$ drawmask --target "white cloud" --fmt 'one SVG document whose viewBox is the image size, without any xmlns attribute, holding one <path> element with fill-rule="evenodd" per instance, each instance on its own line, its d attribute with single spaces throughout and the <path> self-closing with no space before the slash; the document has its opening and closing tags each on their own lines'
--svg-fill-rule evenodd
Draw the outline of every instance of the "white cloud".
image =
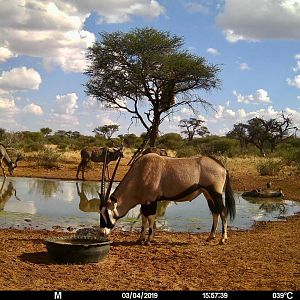
<svg viewBox="0 0 300 300">
<path fill-rule="evenodd" d="M 38 72 L 32 68 L 20 67 L 21 68 L 16 68 L 12 69 L 9 71 L 3 71 L 0 77 L 0 90 L 2 90 L 2 94 L 4 92 L 11 92 L 23 90 L 35 90 L 39 89 L 39 85 L 41 84 L 42 80 Z"/>
<path fill-rule="evenodd" d="M 84 50 L 91 45 L 95 38 L 94 34 L 82 30 L 85 21 L 89 14 L 78 11 L 75 6 L 58 0 L 50 1 L 48 0 L 44 1 L 34 0 L 24 1 L 12 0 L 8 2 L 4 0 L 0 0 L 1 9 L 0 14 L 0 47 L 6 47 L 6 56 L 2 56 L 2 60 L 10 58 L 13 52 L 17 55 L 27 55 L 35 57 L 41 57 L 47 67 L 57 64 L 65 71 L 83 71 L 86 65 Z"/>
<path fill-rule="evenodd" d="M 70 125 L 72 128 L 73 131 L 75 126 L 79 125 L 79 120 L 77 114 L 75 114 L 78 107 L 77 103 L 78 97 L 75 93 L 69 93 L 65 95 L 57 95 L 56 98 L 54 107 L 48 115 L 46 122 L 49 124 L 53 124 L 56 128 L 70 130 Z"/>
<path fill-rule="evenodd" d="M 215 56 L 220 55 L 220 53 L 217 49 L 213 48 L 209 48 L 206 50 L 207 52 L 208 53 Z"/>
<path fill-rule="evenodd" d="M 83 29 L 86 21 L 92 12 L 96 12 L 100 17 L 102 22 L 109 23 L 120 23 L 130 21 L 133 16 L 140 16 L 144 18 L 149 19 L 156 17 L 164 13 L 164 8 L 157 0 L 129 0 L 123 1 L 113 0 L 107 1 L 89 0 L 85 1 L 79 0 L 30 0 L 26 1 L 14 0 L 0 0 L 0 62 L 4 62 L 14 56 L 19 55 L 25 55 L 42 58 L 44 65 L 48 70 L 58 65 L 63 70 L 67 72 L 81 72 L 85 70 L 87 62 L 85 58 L 85 52 L 87 48 L 92 45 L 95 40 L 95 35 Z"/>
<path fill-rule="evenodd" d="M 43 115 L 43 111 L 41 107 L 42 106 L 37 105 L 33 103 L 26 105 L 23 109 L 24 112 L 26 113 L 30 113 L 36 115 Z"/>
<path fill-rule="evenodd" d="M 104 107 L 103 106 L 99 101 L 98 102 L 95 98 L 91 97 L 87 97 L 83 102 L 83 108 L 87 110 L 88 111 L 93 111 L 98 110 Z"/>
<path fill-rule="evenodd" d="M 250 68 L 248 64 L 244 62 L 242 64 L 241 62 L 239 66 L 240 70 L 245 71 L 246 70 L 250 70 Z"/>
<path fill-rule="evenodd" d="M 298 75 L 293 78 L 294 79 L 287 78 L 287 81 L 288 85 L 295 87 L 300 89 L 300 75 Z"/>
<path fill-rule="evenodd" d="M 197 2 L 193 2 L 191 1 L 192 2 L 187 2 L 183 4 L 185 9 L 190 13 L 207 13 L 209 12 L 209 8 L 206 6 L 202 4 Z"/>
<path fill-rule="evenodd" d="M 296 98 L 300 100 L 300 96 L 296 96 L 298 97 Z"/>
<path fill-rule="evenodd" d="M 13 98 L 1 97 L 1 94 L 0 97 L 0 111 L 5 110 L 15 110 L 16 108 L 15 102 Z"/>
<path fill-rule="evenodd" d="M 188 115 L 193 115 L 194 114 L 193 110 L 185 107 L 184 107 L 179 111 L 183 114 Z"/>
<path fill-rule="evenodd" d="M 15 56 L 7 47 L 0 47 L 0 63 L 2 63 L 11 58 Z"/>
<path fill-rule="evenodd" d="M 296 63 L 296 65 L 293 69 L 294 72 L 296 72 L 300 71 L 300 61 L 299 59 Z"/>
<path fill-rule="evenodd" d="M 51 125 L 46 125 L 52 128 L 72 130 L 74 130 L 74 126 L 75 126 L 79 125 L 79 121 L 77 116 L 73 115 L 64 114 L 54 113 L 50 113 L 48 116 L 47 120 L 46 118 L 46 123 Z"/>
<path fill-rule="evenodd" d="M 77 97 L 76 93 L 69 93 L 66 95 L 57 95 L 55 104 L 56 104 L 55 108 L 53 112 L 59 114 L 66 115 L 70 115 L 74 114 L 74 113 L 78 107 L 77 102 L 78 97 Z"/>
<path fill-rule="evenodd" d="M 243 109 L 239 109 L 235 111 L 230 109 L 225 109 L 222 105 L 218 106 L 217 113 L 212 116 L 212 117 L 208 119 L 207 124 L 208 128 L 212 133 L 221 134 L 226 133 L 225 131 L 219 128 L 233 128 L 233 125 L 239 122 L 245 123 L 249 120 L 256 117 L 261 117 L 265 119 L 276 118 L 281 114 L 282 110 L 277 111 L 271 105 L 266 108 L 260 109 L 252 111 L 248 111 L 248 112 Z M 291 109 L 287 107 L 283 111 L 287 114 L 292 115 L 293 122 L 296 126 L 300 126 L 300 109 L 296 110 L 295 109 Z"/>
<path fill-rule="evenodd" d="M 172 117 L 173 122 L 178 123 L 183 119 L 179 116 L 177 115 Z"/>
<path fill-rule="evenodd" d="M 70 0 L 68 1 L 75 4 L 79 10 L 91 12 L 92 11 L 96 11 L 100 17 L 99 23 L 122 23 L 131 21 L 133 16 L 138 16 L 142 17 L 146 19 L 151 19 L 159 16 L 164 13 L 164 8 L 158 1 L 154 0 L 131 0 L 121 1 L 117 0 L 103 1 L 92 0 L 88 1 L 74 0 L 76 1 Z"/>
<path fill-rule="evenodd" d="M 109 113 L 105 113 L 103 114 L 98 114 L 96 115 L 96 119 L 100 121 L 101 125 L 115 125 L 119 123 L 114 122 L 111 118 L 111 117 Z M 97 123 L 98 125 L 94 127 L 96 127 L 100 125 Z"/>
<path fill-rule="evenodd" d="M 245 40 L 245 37 L 241 36 L 243 35 L 236 34 L 233 30 L 229 29 L 225 29 L 227 30 L 224 30 L 224 34 L 226 38 L 229 42 L 234 43 L 238 41 Z"/>
<path fill-rule="evenodd" d="M 267 91 L 263 89 L 258 89 L 253 96 L 252 94 L 249 95 L 243 95 L 234 90 L 233 93 L 236 97 L 237 98 L 237 102 L 248 104 L 252 104 L 267 103 L 272 103 L 269 96 Z"/>
<path fill-rule="evenodd" d="M 223 116 L 224 110 L 224 106 L 219 105 L 217 109 L 217 111 L 214 116 L 216 119 L 222 118 Z"/>
<path fill-rule="evenodd" d="M 236 42 L 240 40 L 253 40 L 251 41 L 269 39 L 294 39 L 296 40 L 300 38 L 300 0 L 246 0 L 225 0 L 224 9 L 216 18 L 216 22 L 223 30 L 227 40 L 230 42 Z"/>
<path fill-rule="evenodd" d="M 246 111 L 243 109 L 238 109 L 237 113 L 238 119 L 242 119 L 246 117 L 247 115 Z"/>
<path fill-rule="evenodd" d="M 117 99 L 114 101 L 118 104 L 114 104 L 110 103 L 111 104 L 107 105 L 108 108 L 117 109 L 121 111 L 126 109 L 124 109 L 119 107 L 118 105 L 120 105 L 122 107 L 126 107 L 127 105 L 127 100 L 125 99 Z"/>
</svg>

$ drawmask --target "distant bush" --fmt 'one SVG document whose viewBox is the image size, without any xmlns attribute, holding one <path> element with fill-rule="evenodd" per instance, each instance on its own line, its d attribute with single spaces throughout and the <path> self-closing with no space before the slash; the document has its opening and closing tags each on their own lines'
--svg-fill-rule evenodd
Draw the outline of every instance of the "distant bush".
<svg viewBox="0 0 300 300">
<path fill-rule="evenodd" d="M 50 149 L 46 149 L 35 154 L 35 158 L 37 165 L 48 169 L 53 168 L 58 168 L 59 164 L 58 164 L 61 157 L 61 153 L 49 148 Z"/>
<path fill-rule="evenodd" d="M 44 147 L 43 143 L 39 142 L 40 141 L 36 142 L 30 140 L 28 141 L 19 143 L 19 146 L 21 150 L 22 148 L 24 152 L 29 152 L 40 151 L 44 149 Z"/>
<path fill-rule="evenodd" d="M 239 154 L 239 147 L 237 141 L 228 138 L 222 137 L 209 137 L 211 138 L 206 138 L 202 141 L 198 141 L 198 147 L 203 155 L 226 155 L 230 157 L 232 157 Z"/>
<path fill-rule="evenodd" d="M 174 150 L 176 150 L 182 147 L 183 141 L 181 136 L 179 135 L 181 134 L 173 133 L 168 133 L 161 136 L 157 139 L 157 145 L 155 145 L 159 148 Z"/>
<path fill-rule="evenodd" d="M 176 157 L 189 157 L 197 155 L 199 155 L 199 153 L 194 147 L 190 146 L 186 146 L 182 148 L 177 150 L 176 153 Z"/>
<path fill-rule="evenodd" d="M 274 159 L 266 159 L 266 160 L 261 162 L 256 165 L 257 169 L 257 170 L 261 176 L 268 176 L 266 175 L 272 176 L 278 174 L 282 168 L 282 162 Z"/>
</svg>

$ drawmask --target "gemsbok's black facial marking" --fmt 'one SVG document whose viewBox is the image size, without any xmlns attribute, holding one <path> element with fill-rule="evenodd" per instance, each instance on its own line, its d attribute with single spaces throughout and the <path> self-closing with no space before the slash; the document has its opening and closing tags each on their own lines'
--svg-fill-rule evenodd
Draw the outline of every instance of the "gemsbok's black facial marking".
<svg viewBox="0 0 300 300">
<path fill-rule="evenodd" d="M 108 211 L 108 210 L 106 207 L 104 211 L 104 217 L 103 215 L 103 211 L 100 212 L 100 228 L 106 228 L 111 229 L 115 226 L 114 225 L 111 221 Z"/>
</svg>

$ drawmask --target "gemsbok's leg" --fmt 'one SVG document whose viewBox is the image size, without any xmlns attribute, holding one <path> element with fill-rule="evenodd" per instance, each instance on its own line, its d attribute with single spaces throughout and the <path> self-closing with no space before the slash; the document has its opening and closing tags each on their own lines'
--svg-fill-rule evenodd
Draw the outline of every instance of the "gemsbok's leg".
<svg viewBox="0 0 300 300">
<path fill-rule="evenodd" d="M 148 215 L 149 229 L 147 244 L 149 245 L 153 239 L 154 235 L 154 227 L 155 219 L 156 215 L 150 215 L 149 217 Z"/>
<path fill-rule="evenodd" d="M 82 180 L 85 180 L 84 174 L 86 166 L 87 166 L 88 162 L 83 160 L 82 163 L 81 167 L 82 175 Z"/>
<path fill-rule="evenodd" d="M 78 166 L 76 176 L 77 181 L 79 178 L 78 177 L 80 170 L 82 166 L 82 161 L 81 161 Z"/>
<path fill-rule="evenodd" d="M 222 222 L 222 237 L 220 241 L 220 244 L 225 244 L 225 243 L 227 239 L 227 213 L 225 208 L 224 208 L 221 214 L 220 214 Z"/>
<path fill-rule="evenodd" d="M 142 221 L 142 225 L 140 237 L 138 238 L 137 243 L 144 243 L 146 239 L 147 222 L 147 217 L 142 214 L 141 213 Z"/>
<path fill-rule="evenodd" d="M 157 201 L 153 201 L 145 204 L 141 204 L 142 225 L 142 230 L 141 235 L 138 241 L 142 241 L 142 243 L 145 239 L 145 232 L 147 228 L 147 222 L 149 222 L 149 232 L 148 237 L 147 244 L 151 244 L 150 243 L 153 238 L 154 234 L 154 228 L 153 230 L 156 215 L 157 203 Z"/>
<path fill-rule="evenodd" d="M 214 213 L 212 214 L 213 218 L 213 221 L 210 234 L 208 238 L 207 237 L 207 242 L 211 241 L 211 240 L 215 239 L 217 226 L 218 225 L 219 215 L 220 214 Z"/>
</svg>

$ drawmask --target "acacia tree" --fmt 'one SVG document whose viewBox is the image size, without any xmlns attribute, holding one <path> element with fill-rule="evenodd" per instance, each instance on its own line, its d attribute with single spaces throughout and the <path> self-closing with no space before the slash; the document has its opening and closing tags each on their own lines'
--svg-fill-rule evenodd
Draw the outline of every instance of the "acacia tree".
<svg viewBox="0 0 300 300">
<path fill-rule="evenodd" d="M 112 135 L 119 130 L 119 125 L 117 124 L 111 124 L 113 125 L 108 125 L 100 126 L 94 129 L 93 132 L 97 135 L 103 136 L 103 137 L 107 139 L 111 139 Z"/>
<path fill-rule="evenodd" d="M 88 50 L 87 58 L 89 65 L 85 73 L 88 77 L 86 88 L 86 93 L 101 102 L 105 107 L 125 110 L 131 114 L 131 121 L 139 121 L 148 133 L 150 146 L 154 146 L 158 135 L 160 123 L 180 106 L 185 105 L 195 110 L 201 105 L 211 105 L 199 95 L 198 90 L 208 91 L 219 86 L 219 80 L 216 75 L 220 70 L 217 65 L 208 64 L 204 58 L 192 54 L 182 48 L 184 43 L 183 38 L 169 33 L 151 28 L 138 28 L 126 33 L 122 32 L 104 33 L 100 34 L 100 40 L 95 42 Z"/>
<path fill-rule="evenodd" d="M 45 128 L 41 128 L 40 131 L 44 136 L 44 137 L 48 137 L 52 132 L 52 129 L 47 127 L 43 127 Z"/>
<path fill-rule="evenodd" d="M 248 136 L 248 132 L 247 130 L 248 126 L 247 124 L 239 123 L 238 124 L 234 124 L 234 128 L 230 131 L 228 132 L 226 136 L 237 140 L 239 141 L 241 150 L 242 151 L 246 148 L 249 142 Z"/>
<path fill-rule="evenodd" d="M 207 127 L 202 124 L 206 122 L 204 121 L 199 119 L 193 118 L 188 119 L 190 120 L 184 119 L 179 122 L 179 127 L 186 129 L 181 132 L 186 135 L 189 141 L 193 139 L 195 135 L 204 136 L 209 134 L 209 131 Z"/>
<path fill-rule="evenodd" d="M 273 118 L 266 120 L 262 118 L 258 117 L 253 118 L 249 120 L 247 124 L 241 123 L 234 125 L 234 129 L 227 134 L 227 136 L 235 138 L 239 140 L 242 148 L 242 144 L 246 145 L 250 143 L 254 145 L 259 149 L 262 156 L 266 156 L 266 148 L 269 147 L 271 152 L 275 151 L 276 146 L 290 135 L 290 131 L 295 128 L 292 125 L 292 121 L 290 117 L 283 114 L 283 112 L 277 118 Z"/>
</svg>

